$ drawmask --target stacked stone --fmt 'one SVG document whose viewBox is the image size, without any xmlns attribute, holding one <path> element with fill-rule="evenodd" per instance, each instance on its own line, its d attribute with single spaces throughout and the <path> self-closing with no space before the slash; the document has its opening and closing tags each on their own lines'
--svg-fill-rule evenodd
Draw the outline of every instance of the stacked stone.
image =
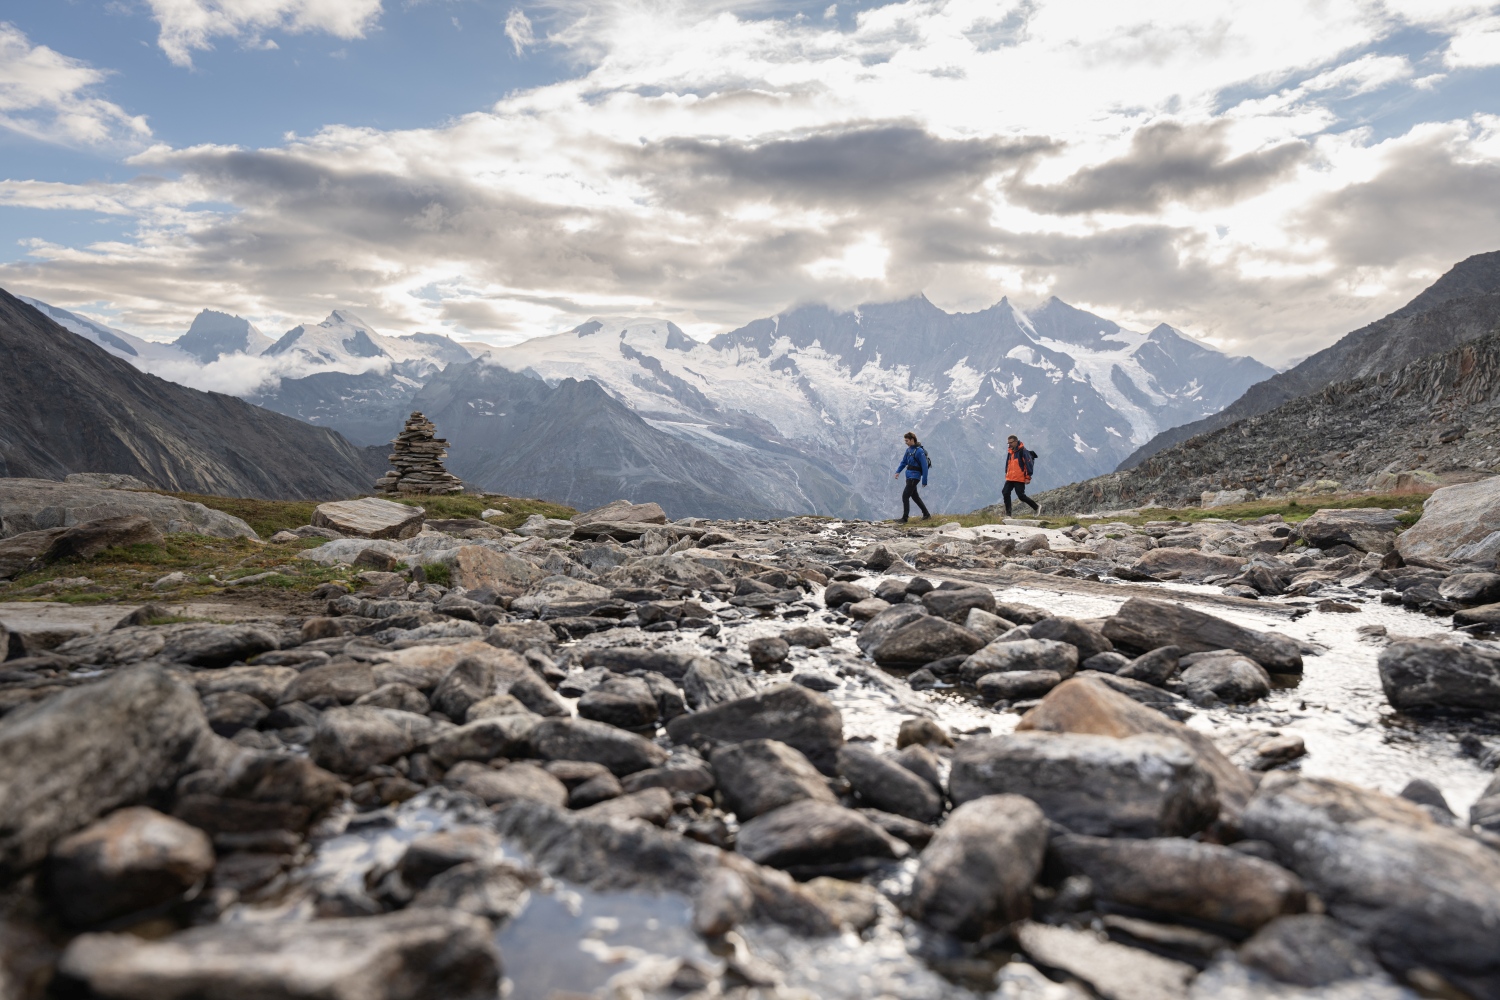
<svg viewBox="0 0 1500 1000">
<path fill-rule="evenodd" d="M 412 412 L 403 430 L 392 442 L 393 449 L 388 459 L 395 468 L 379 479 L 375 485 L 378 492 L 389 494 L 417 494 L 424 495 L 461 493 L 464 488 L 462 482 L 444 469 L 442 460 L 446 455 L 447 440 L 434 438 L 435 425 L 420 412 Z"/>
</svg>

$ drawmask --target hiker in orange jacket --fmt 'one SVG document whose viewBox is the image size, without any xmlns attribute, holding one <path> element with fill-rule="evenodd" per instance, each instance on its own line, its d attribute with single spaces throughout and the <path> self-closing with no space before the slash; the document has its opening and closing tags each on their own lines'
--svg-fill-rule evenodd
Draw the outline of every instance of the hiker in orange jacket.
<svg viewBox="0 0 1500 1000">
<path fill-rule="evenodd" d="M 1008 439 L 1008 447 L 1005 482 L 1002 495 L 1007 517 L 1012 514 L 1012 492 L 1035 511 L 1039 515 L 1042 507 L 1026 495 L 1025 487 L 1031 480 L 1034 468 L 1035 453 L 1028 450 L 1016 435 L 1010 435 Z"/>
</svg>

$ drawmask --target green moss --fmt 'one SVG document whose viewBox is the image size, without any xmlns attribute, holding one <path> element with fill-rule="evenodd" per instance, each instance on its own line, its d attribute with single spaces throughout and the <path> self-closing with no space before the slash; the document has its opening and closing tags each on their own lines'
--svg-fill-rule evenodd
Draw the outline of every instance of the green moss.
<svg viewBox="0 0 1500 1000">
<path fill-rule="evenodd" d="M 422 565 L 422 572 L 427 582 L 441 586 L 448 586 L 450 582 L 450 567 L 443 563 L 431 563 Z"/>
</svg>

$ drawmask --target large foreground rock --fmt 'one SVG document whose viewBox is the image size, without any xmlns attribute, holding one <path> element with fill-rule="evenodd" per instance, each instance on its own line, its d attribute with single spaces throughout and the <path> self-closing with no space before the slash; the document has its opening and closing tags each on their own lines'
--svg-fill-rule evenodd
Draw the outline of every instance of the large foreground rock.
<svg viewBox="0 0 1500 1000">
<path fill-rule="evenodd" d="M 1033 802 L 1020 796 L 1000 795 L 977 798 L 956 808 L 920 856 L 917 874 L 905 908 L 913 917 L 941 931 L 970 939 L 980 937 L 991 925 L 1002 925 L 1030 915 L 1031 888 L 1041 868 L 1049 832 L 1045 815 Z"/>
<path fill-rule="evenodd" d="M 805 798 L 834 804 L 836 799 L 826 780 L 800 751 L 778 741 L 759 739 L 722 746 L 712 752 L 711 761 L 714 777 L 727 809 L 733 812 L 741 823 Z"/>
<path fill-rule="evenodd" d="M 822 773 L 836 774 L 838 748 L 843 744 L 842 715 L 827 698 L 798 685 L 787 684 L 773 687 L 751 697 L 740 699 L 673 719 L 667 726 L 668 734 L 676 744 L 705 743 L 712 746 L 754 739 L 777 740 L 801 751 Z"/>
<path fill-rule="evenodd" d="M 1158 735 L 1141 735 L 1124 738 L 1062 733 L 1018 732 L 1007 735 L 975 739 L 960 744 L 953 756 L 949 793 L 956 804 L 995 794 L 1018 794 L 1035 801 L 1049 819 L 1074 832 L 1104 836 L 1158 837 L 1192 834 L 1214 820 L 1220 810 L 1212 778 L 1199 764 L 1196 754 L 1181 741 Z"/>
<path fill-rule="evenodd" d="M 1188 985 L 1195 975 L 1195 969 L 1188 964 L 1160 957 L 1143 950 L 1114 943 L 1091 932 L 1027 922 L 1016 929 L 1016 938 L 1027 955 L 1039 965 L 1058 970 L 1086 983 L 1104 1000 L 1186 1000 Z"/>
<path fill-rule="evenodd" d="M 54 844 L 47 868 L 47 889 L 52 902 L 65 921 L 76 926 L 88 926 L 170 902 L 197 886 L 215 866 L 215 856 L 209 836 L 193 826 L 145 807 L 123 808 Z"/>
<path fill-rule="evenodd" d="M 0 878 L 12 877 L 41 861 L 52 843 L 118 807 L 147 803 L 166 795 L 190 763 L 196 749 L 212 735 L 194 689 L 163 669 L 154 666 L 126 669 L 99 683 L 66 691 L 33 707 L 10 714 L 0 724 Z"/>
<path fill-rule="evenodd" d="M 1302 673 L 1303 663 L 1298 644 L 1289 637 L 1273 632 L 1260 632 L 1240 626 L 1196 609 L 1177 604 L 1142 598 L 1131 598 L 1105 624 L 1103 632 L 1116 646 L 1134 653 L 1146 653 L 1163 646 L 1176 646 L 1184 653 L 1231 649 L 1244 654 L 1274 673 Z"/>
<path fill-rule="evenodd" d="M 1290 773 L 1268 774 L 1241 818 L 1245 835 L 1272 843 L 1282 861 L 1316 892 L 1335 917 L 1362 930 L 1383 962 L 1397 971 L 1432 968 L 1475 997 L 1500 996 L 1500 949 L 1494 945 L 1500 933 L 1500 854 L 1453 829 L 1438 824 L 1418 805 L 1329 779 L 1302 778 Z"/>
<path fill-rule="evenodd" d="M 1341 544 L 1348 545 L 1365 552 L 1384 554 L 1393 548 L 1401 526 L 1394 516 L 1398 512 L 1379 508 L 1354 508 L 1350 509 L 1320 509 L 1299 526 L 1297 531 L 1309 545 L 1325 549 Z"/>
<path fill-rule="evenodd" d="M 1493 477 L 1476 482 L 1444 487 L 1434 492 L 1424 503 L 1422 515 L 1417 524 L 1400 535 L 1396 542 L 1396 550 L 1407 560 L 1415 559 L 1444 562 L 1463 556 L 1460 550 L 1467 546 L 1475 546 L 1500 529 L 1500 477 Z"/>
<path fill-rule="evenodd" d="M 757 863 L 779 868 L 816 867 L 841 864 L 864 858 L 899 858 L 908 853 L 908 848 L 859 813 L 833 803 L 804 799 L 759 816 L 742 826 L 737 837 L 737 851 Z"/>
<path fill-rule="evenodd" d="M 640 736 L 606 724 L 585 719 L 545 719 L 531 729 L 528 739 L 535 756 L 545 760 L 565 760 L 588 761 L 603 765 L 619 777 L 664 764 L 669 756 L 665 750 Z"/>
<path fill-rule="evenodd" d="M 1221 846 L 1178 838 L 1116 839 L 1068 835 L 1054 838 L 1049 848 L 1067 874 L 1090 878 L 1096 902 L 1189 918 L 1244 931 L 1253 931 L 1279 916 L 1301 912 L 1305 907 L 1305 887 L 1294 874 L 1268 861 Z"/>
<path fill-rule="evenodd" d="M 161 534 L 184 532 L 225 538 L 258 536 L 243 520 L 196 503 L 154 493 L 97 488 L 81 484 L 19 478 L 0 478 L 0 538 L 48 528 L 69 528 L 103 518 L 144 515 Z"/>
<path fill-rule="evenodd" d="M 1149 733 L 1171 736 L 1193 748 L 1201 765 L 1213 778 L 1222 812 L 1221 818 L 1232 825 L 1254 790 L 1250 777 L 1220 752 L 1207 735 L 1168 718 L 1095 680 L 1081 677 L 1068 680 L 1054 689 L 1017 724 L 1017 731 L 1039 731 L 1088 733 L 1118 737 Z"/>
<path fill-rule="evenodd" d="M 86 985 L 92 996 L 107 1000 L 433 1000 L 493 1000 L 499 991 L 500 961 L 487 921 L 457 911 L 425 908 L 361 919 L 226 923 L 191 929 L 155 942 L 117 934 L 89 934 L 76 939 L 63 955 L 59 971 L 65 979 Z"/>
<path fill-rule="evenodd" d="M 1500 711 L 1500 655 L 1485 648 L 1431 640 L 1412 640 L 1392 644 L 1380 653 L 1378 665 L 1382 686 L 1390 704 L 1399 710 L 1447 710 L 1465 712 Z"/>
<path fill-rule="evenodd" d="M 1160 547 L 1145 552 L 1131 568 L 1134 572 L 1158 578 L 1167 577 L 1188 582 L 1199 582 L 1216 577 L 1220 578 L 1235 575 L 1242 569 L 1243 561 L 1237 558 L 1193 549 L 1173 547 Z"/>
<path fill-rule="evenodd" d="M 419 534 L 425 515 L 425 509 L 382 499 L 370 497 L 361 499 L 323 503 L 316 508 L 312 520 L 314 526 L 329 528 L 348 536 L 376 539 L 400 539 Z"/>
<path fill-rule="evenodd" d="M 319 766 L 337 774 L 360 775 L 374 765 L 385 764 L 418 749 L 428 746 L 433 740 L 454 727 L 411 712 L 367 706 L 331 708 L 322 714 L 309 747 L 310 758 Z"/>
</svg>

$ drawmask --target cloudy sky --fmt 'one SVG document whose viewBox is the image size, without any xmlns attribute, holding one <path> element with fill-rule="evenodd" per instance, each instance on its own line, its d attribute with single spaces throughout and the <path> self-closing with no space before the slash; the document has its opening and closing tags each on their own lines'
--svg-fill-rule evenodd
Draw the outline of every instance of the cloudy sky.
<svg viewBox="0 0 1500 1000">
<path fill-rule="evenodd" d="M 1500 4 L 1405 0 L 1089 2 L 920 0 L 884 4 L 701 0 L 24 0 L 4 6 L 0 26 L 0 285 L 159 339 L 178 334 L 202 306 L 248 315 L 270 334 L 348 307 L 385 332 L 439 331 L 500 344 L 558 330 L 594 315 L 662 315 L 700 336 L 812 300 L 843 306 L 922 293 L 947 310 L 978 310 L 1006 295 L 1026 305 L 1053 295 L 1136 326 L 1164 320 L 1231 350 L 1283 364 L 1398 306 L 1463 256 L 1500 248 Z"/>
</svg>

